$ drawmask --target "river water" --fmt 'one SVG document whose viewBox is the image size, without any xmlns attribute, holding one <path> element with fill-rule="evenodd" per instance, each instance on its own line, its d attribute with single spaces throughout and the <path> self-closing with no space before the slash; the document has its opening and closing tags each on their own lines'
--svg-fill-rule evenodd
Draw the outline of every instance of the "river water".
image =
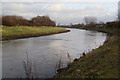
<svg viewBox="0 0 120 80">
<path fill-rule="evenodd" d="M 106 39 L 106 34 L 101 32 L 85 30 L 77 29 L 68 29 L 71 30 L 70 32 L 58 34 L 46 36 L 39 37 L 35 37 L 22 39 L 13 40 L 5 41 L 2 42 L 2 77 L 5 78 L 24 78 L 26 77 L 25 70 L 25 64 L 22 62 L 27 61 L 27 55 L 33 69 L 32 69 L 35 75 L 36 73 L 36 78 L 49 78 L 53 77 L 56 73 L 56 66 L 58 62 L 61 58 L 61 63 L 63 67 L 66 67 L 70 59 L 69 60 L 67 54 L 68 52 L 70 56 L 72 61 L 76 58 L 78 58 L 83 55 L 82 54 L 83 52 L 87 52 L 92 49 L 98 48 L 99 46 L 103 44 Z"/>
</svg>

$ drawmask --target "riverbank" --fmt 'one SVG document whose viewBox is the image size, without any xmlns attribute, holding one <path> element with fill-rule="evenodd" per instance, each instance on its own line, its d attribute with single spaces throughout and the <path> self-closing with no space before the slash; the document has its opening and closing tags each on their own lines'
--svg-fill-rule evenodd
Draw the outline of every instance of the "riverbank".
<svg viewBox="0 0 120 80">
<path fill-rule="evenodd" d="M 105 44 L 100 46 L 100 47 L 92 51 L 78 59 L 76 59 L 70 64 L 69 64 L 67 68 L 60 69 L 58 70 L 58 74 L 52 79 L 57 80 L 58 80 L 62 78 L 72 78 L 70 79 L 77 78 L 118 78 L 118 60 L 119 62 L 118 57 L 119 57 L 118 52 L 119 52 L 118 47 L 120 47 L 120 44 L 117 42 L 119 41 L 118 32 L 119 30 L 118 29 L 100 28 L 88 28 L 84 27 L 79 29 L 93 30 L 107 33 L 109 37 L 105 42 Z"/>
<path fill-rule="evenodd" d="M 0 26 L 2 27 L 0 31 L 2 34 L 2 40 L 8 40 L 19 39 L 24 38 L 35 37 L 48 35 L 62 33 L 71 31 L 64 28 L 58 27 L 24 27 L 26 26 L 22 27 L 21 26 L 17 27 L 10 27 Z"/>
</svg>

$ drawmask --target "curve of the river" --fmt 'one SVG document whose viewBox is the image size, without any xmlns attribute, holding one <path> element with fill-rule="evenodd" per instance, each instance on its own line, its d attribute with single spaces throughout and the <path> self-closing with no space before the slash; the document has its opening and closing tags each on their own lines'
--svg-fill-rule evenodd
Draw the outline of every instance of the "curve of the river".
<svg viewBox="0 0 120 80">
<path fill-rule="evenodd" d="M 66 65 L 68 62 L 67 52 L 70 55 L 72 60 L 76 59 L 74 58 L 78 58 L 83 55 L 82 54 L 83 52 L 87 52 L 92 49 L 98 48 L 99 46 L 103 44 L 106 39 L 106 34 L 101 32 L 84 30 L 78 29 L 69 29 L 71 30 L 70 32 L 58 34 L 46 36 L 40 37 L 36 37 L 23 39 L 4 41 L 2 43 L 2 77 L 5 78 L 22 78 L 26 77 L 25 70 L 24 70 L 25 65 L 23 63 L 24 60 L 25 62 L 27 57 L 26 52 L 28 55 L 29 60 L 32 64 L 32 67 L 35 69 L 31 69 L 37 74 L 37 78 L 49 78 L 53 77 L 56 73 L 56 65 L 57 63 L 60 59 L 61 58 L 63 66 L 64 67 L 66 67 Z"/>
</svg>

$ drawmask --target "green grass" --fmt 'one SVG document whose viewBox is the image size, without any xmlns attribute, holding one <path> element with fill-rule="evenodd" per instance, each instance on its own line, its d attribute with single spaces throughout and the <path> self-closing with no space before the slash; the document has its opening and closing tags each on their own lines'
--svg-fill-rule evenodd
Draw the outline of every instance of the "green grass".
<svg viewBox="0 0 120 80">
<path fill-rule="evenodd" d="M 2 34 L 2 40 L 18 39 L 21 38 L 34 37 L 47 35 L 60 33 L 70 31 L 65 29 L 66 28 L 56 27 L 26 27 L 28 26 L 24 27 L 26 26 L 22 27 L 21 26 L 17 27 L 9 27 L 1 26 L 2 28 L 1 27 L 2 31 L 1 29 L 0 31 Z"/>
<path fill-rule="evenodd" d="M 119 56 L 118 52 L 120 52 L 120 50 L 117 48 L 120 47 L 120 44 L 117 42 L 119 41 L 118 32 L 120 30 L 116 29 L 100 28 L 84 28 L 86 27 L 82 28 L 82 29 L 95 30 L 104 32 L 108 33 L 109 38 L 107 42 L 103 45 L 87 54 L 86 55 L 85 57 L 82 57 L 70 64 L 69 63 L 69 67 L 61 69 L 60 72 L 52 79 L 58 80 L 62 78 L 116 78 L 120 77 L 118 75 L 118 60 L 119 62 L 118 58 Z"/>
</svg>

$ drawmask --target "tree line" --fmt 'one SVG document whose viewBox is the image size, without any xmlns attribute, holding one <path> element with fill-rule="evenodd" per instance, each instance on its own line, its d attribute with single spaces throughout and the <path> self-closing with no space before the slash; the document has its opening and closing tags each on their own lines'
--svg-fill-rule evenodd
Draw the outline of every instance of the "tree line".
<svg viewBox="0 0 120 80">
<path fill-rule="evenodd" d="M 120 25 L 119 27 L 120 23 L 120 19 L 118 16 L 117 20 L 111 22 L 107 22 L 105 23 L 102 21 L 98 21 L 98 19 L 96 17 L 92 16 L 88 16 L 83 18 L 84 23 L 80 24 L 81 23 L 77 24 L 73 24 L 71 23 L 68 25 L 58 25 L 56 26 L 65 27 L 72 27 L 70 28 L 74 27 L 72 28 L 86 27 L 92 27 L 103 28 L 101 27 L 110 28 L 119 28 L 120 30 Z"/>
<path fill-rule="evenodd" d="M 39 16 L 33 17 L 33 18 L 29 20 L 22 17 L 23 16 L 18 16 L 12 15 L 14 16 L 2 16 L 2 25 L 5 26 L 56 26 L 56 22 L 52 20 L 51 20 L 49 16 Z"/>
<path fill-rule="evenodd" d="M 0 26 L 2 24 L 4 26 L 56 26 L 56 22 L 52 20 L 51 20 L 49 16 L 39 16 L 33 17 L 33 18 L 29 20 L 24 18 L 21 16 L 17 16 L 13 15 L 15 16 L 2 16 L 2 21 L 1 23 L 0 21 Z M 62 25 L 58 24 L 57 26 L 62 27 L 94 27 L 99 26 L 97 27 L 103 26 L 101 27 L 116 28 L 120 28 L 119 26 L 120 24 L 120 19 L 119 15 L 117 21 L 109 22 L 105 23 L 101 21 L 97 21 L 99 20 L 95 17 L 93 16 L 88 16 L 83 18 L 84 23 L 80 24 L 81 23 L 77 24 L 73 24 L 71 23 L 68 25 Z M 0 20 L 1 21 L 1 17 Z"/>
</svg>

